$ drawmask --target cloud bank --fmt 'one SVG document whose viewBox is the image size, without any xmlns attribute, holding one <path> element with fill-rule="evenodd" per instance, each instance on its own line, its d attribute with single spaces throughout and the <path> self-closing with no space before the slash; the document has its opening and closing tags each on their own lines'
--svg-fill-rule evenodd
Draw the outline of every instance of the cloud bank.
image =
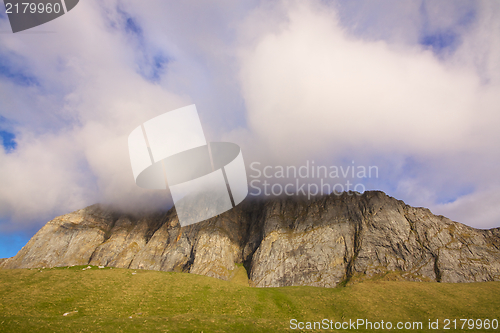
<svg viewBox="0 0 500 333">
<path fill-rule="evenodd" d="M 21 230 L 37 226 L 55 216 L 101 201 L 132 210 L 166 208 L 172 203 L 168 192 L 142 190 L 134 184 L 128 155 L 127 136 L 137 125 L 159 114 L 193 103 L 197 104 L 206 137 L 211 141 L 226 140 L 240 144 L 247 165 L 254 161 L 275 165 L 303 165 L 307 160 L 336 165 L 351 163 L 379 166 L 380 177 L 366 183 L 367 189 L 380 189 L 412 205 L 426 206 L 457 221 L 478 227 L 499 227 L 500 182 L 495 172 L 500 162 L 498 126 L 500 122 L 500 6 L 492 2 L 418 2 L 409 4 L 387 1 L 374 8 L 371 2 L 288 2 L 236 4 L 225 0 L 210 4 L 150 2 L 147 6 L 131 1 L 87 1 L 65 16 L 25 33 L 0 35 L 0 129 L 15 135 L 16 149 L 0 149 L 0 219 L 0 231 Z M 7 19 L 0 18 L 0 30 L 9 30 Z"/>
<path fill-rule="evenodd" d="M 422 21 L 420 32 L 410 28 L 406 41 L 397 33 L 391 36 L 382 24 L 379 28 L 385 35 L 385 40 L 372 33 L 342 25 L 341 10 L 318 3 L 287 3 L 255 12 L 248 22 L 247 32 L 269 18 L 269 29 L 260 30 L 243 48 L 241 73 L 242 91 L 247 106 L 249 127 L 266 145 L 269 155 L 292 163 L 307 159 L 354 160 L 380 166 L 385 177 L 376 186 L 414 205 L 426 206 L 457 220 L 480 227 L 496 227 L 500 220 L 494 199 L 482 200 L 486 197 L 497 198 L 500 190 L 494 170 L 500 161 L 497 145 L 498 139 L 500 88 L 497 69 L 500 59 L 498 50 L 500 31 L 494 17 L 498 17 L 499 7 L 483 2 L 476 8 L 449 10 L 449 6 L 431 6 L 425 1 L 411 21 Z M 435 20 L 447 12 L 440 25 Z M 456 41 L 446 41 L 447 36 L 455 36 Z M 282 16 L 280 23 L 272 20 Z"/>
</svg>

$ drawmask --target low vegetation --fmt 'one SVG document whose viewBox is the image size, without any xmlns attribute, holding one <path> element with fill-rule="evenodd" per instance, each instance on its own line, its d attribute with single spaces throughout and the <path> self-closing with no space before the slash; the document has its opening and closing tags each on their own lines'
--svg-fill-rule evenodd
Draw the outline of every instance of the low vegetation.
<svg viewBox="0 0 500 333">
<path fill-rule="evenodd" d="M 443 331 L 443 319 L 500 319 L 500 282 L 452 284 L 375 280 L 332 289 L 308 287 L 249 288 L 243 266 L 238 267 L 233 275 L 234 281 L 223 281 L 193 274 L 91 267 L 76 266 L 63 268 L 42 269 L 0 270 L 0 332 L 264 332 L 297 331 L 290 328 L 290 320 L 296 319 L 296 323 L 319 322 L 326 319 L 332 323 L 361 319 L 377 322 L 423 322 L 423 329 L 411 332 Z M 429 319 L 433 322 L 439 320 L 439 330 L 428 330 Z M 348 332 L 368 332 L 364 328 Z M 498 330 L 484 329 L 475 331 L 493 332 Z M 329 328 L 322 331 L 337 331 Z"/>
</svg>

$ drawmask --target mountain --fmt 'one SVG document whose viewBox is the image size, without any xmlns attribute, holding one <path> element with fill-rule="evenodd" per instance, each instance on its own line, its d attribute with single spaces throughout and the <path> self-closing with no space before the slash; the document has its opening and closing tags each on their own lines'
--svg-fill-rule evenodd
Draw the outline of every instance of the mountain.
<svg viewBox="0 0 500 333">
<path fill-rule="evenodd" d="M 500 228 L 480 230 L 434 215 L 427 208 L 414 208 L 379 191 L 368 191 L 360 195 L 354 192 L 317 197 L 311 200 L 295 197 L 247 200 L 232 210 L 203 222 L 181 228 L 174 208 L 165 213 L 158 213 L 139 216 L 115 212 L 100 205 L 94 205 L 56 218 L 45 225 L 15 257 L 9 258 L 0 263 L 1 268 L 23 268 L 83 265 L 97 265 L 138 269 L 187 272 L 228 280 L 236 270 L 236 264 L 243 264 L 247 270 L 251 285 L 258 287 L 274 287 L 303 285 L 323 287 L 332 287 L 349 282 L 380 277 L 416 281 L 467 282 L 500 280 Z"/>
</svg>

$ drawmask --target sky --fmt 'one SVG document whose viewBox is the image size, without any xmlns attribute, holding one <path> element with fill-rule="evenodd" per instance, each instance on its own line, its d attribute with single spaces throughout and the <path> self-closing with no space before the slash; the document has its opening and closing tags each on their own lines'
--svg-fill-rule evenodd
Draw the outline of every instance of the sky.
<svg viewBox="0 0 500 333">
<path fill-rule="evenodd" d="M 13 35 L 4 9 L 0 13 L 0 220 L 0 257 L 14 256 L 35 232 L 51 219 L 98 202 L 123 210 L 139 211 L 169 208 L 172 202 L 169 191 L 147 190 L 135 186 L 127 148 L 127 135 L 140 124 L 162 113 L 195 103 L 208 141 L 231 141 L 241 146 L 249 177 L 261 186 L 265 176 L 257 177 L 257 168 L 284 166 L 318 165 L 344 167 L 377 166 L 377 177 L 328 179 L 333 182 L 351 180 L 367 190 L 380 190 L 413 206 L 427 207 L 434 213 L 477 228 L 500 227 L 500 179 L 496 176 L 500 159 L 500 1 L 251 1 L 239 2 L 224 0 L 208 2 L 182 1 L 82 0 L 72 11 L 46 24 Z M 268 182 L 284 184 L 291 179 L 272 178 Z M 319 179 L 300 179 L 309 184 Z"/>
</svg>

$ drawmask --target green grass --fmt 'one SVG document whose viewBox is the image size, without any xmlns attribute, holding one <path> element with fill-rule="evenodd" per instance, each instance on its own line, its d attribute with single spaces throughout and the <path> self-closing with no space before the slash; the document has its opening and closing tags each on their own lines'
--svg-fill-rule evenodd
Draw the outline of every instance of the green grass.
<svg viewBox="0 0 500 333">
<path fill-rule="evenodd" d="M 500 282 L 461 284 L 450 284 L 391 281 L 370 281 L 333 289 L 309 287 L 255 288 L 248 287 L 243 267 L 239 265 L 234 272 L 232 283 L 194 274 L 118 269 L 97 269 L 82 270 L 86 265 L 68 268 L 11 270 L 0 270 L 0 332 L 239 332 L 262 332 L 301 331 L 290 329 L 290 319 L 294 318 L 300 321 L 320 321 L 324 318 L 335 321 L 366 319 L 373 321 L 422 321 L 426 332 L 428 321 L 439 319 L 441 329 L 443 319 L 478 318 L 500 319 Z M 368 332 L 360 328 L 359 332 Z M 491 329 L 484 332 L 496 331 Z"/>
</svg>

